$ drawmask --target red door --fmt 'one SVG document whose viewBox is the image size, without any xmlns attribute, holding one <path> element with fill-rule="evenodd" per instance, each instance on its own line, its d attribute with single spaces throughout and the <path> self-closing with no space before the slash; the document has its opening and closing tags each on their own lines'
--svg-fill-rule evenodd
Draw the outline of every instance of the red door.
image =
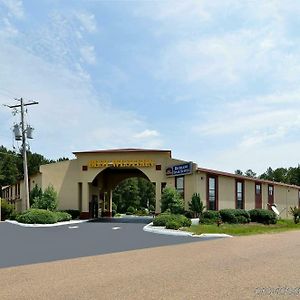
<svg viewBox="0 0 300 300">
<path fill-rule="evenodd" d="M 274 186 L 272 185 L 268 185 L 268 199 L 269 209 L 271 209 L 271 205 L 274 204 Z"/>
<path fill-rule="evenodd" d="M 261 209 L 262 207 L 262 187 L 261 183 L 255 183 L 255 208 L 257 209 Z"/>
</svg>

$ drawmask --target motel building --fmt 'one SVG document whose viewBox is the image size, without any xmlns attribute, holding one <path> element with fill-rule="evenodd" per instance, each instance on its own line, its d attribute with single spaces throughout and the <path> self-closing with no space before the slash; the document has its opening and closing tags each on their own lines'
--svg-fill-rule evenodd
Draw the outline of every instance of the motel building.
<svg viewBox="0 0 300 300">
<path fill-rule="evenodd" d="M 290 207 L 298 206 L 300 202 L 300 186 L 291 185 L 241 176 L 229 173 L 198 167 L 196 163 L 172 158 L 171 150 L 123 149 L 115 149 L 111 150 L 102 150 L 73 152 L 76 158 L 72 160 L 59 162 L 40 166 L 40 171 L 29 179 L 30 191 L 36 185 L 43 189 L 52 184 L 58 194 L 60 210 L 73 209 L 80 211 L 80 217 L 84 219 L 98 217 L 99 210 L 108 217 L 112 212 L 112 193 L 119 183 L 130 177 L 143 177 L 154 184 L 156 195 L 156 213 L 160 213 L 161 195 L 165 187 L 172 187 L 182 194 L 186 211 L 193 194 L 198 192 L 207 209 L 213 210 L 242 208 L 247 210 L 257 208 L 268 209 L 272 204 L 276 204 L 282 218 L 291 218 L 288 212 Z M 22 201 L 24 190 L 22 181 L 15 185 L 4 187 L 2 192 L 3 198 L 14 204 L 18 211 L 22 210 Z"/>
</svg>

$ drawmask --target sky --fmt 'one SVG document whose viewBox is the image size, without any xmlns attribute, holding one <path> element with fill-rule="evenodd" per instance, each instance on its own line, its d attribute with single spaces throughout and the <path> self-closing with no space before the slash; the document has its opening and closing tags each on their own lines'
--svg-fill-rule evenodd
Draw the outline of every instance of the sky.
<svg viewBox="0 0 300 300">
<path fill-rule="evenodd" d="M 174 158 L 195 162 L 201 167 L 231 172 L 237 169 L 246 170 L 250 168 L 260 175 L 268 168 L 297 166 L 299 162 L 300 132 L 300 2 L 292 0 L 279 1 L 275 0 L 256 1 L 224 0 L 101 1 L 93 0 L 60 1 L 56 0 L 0 0 L 0 144 L 11 149 L 18 146 L 13 140 L 11 127 L 19 121 L 19 115 L 14 116 L 11 110 L 1 104 L 17 104 L 15 98 L 23 97 L 27 101 L 39 101 L 38 105 L 28 107 L 27 122 L 34 127 L 34 140 L 29 141 L 31 150 L 53 159 L 65 156 L 72 158 L 72 151 L 119 148 L 140 148 L 171 149 Z"/>
</svg>

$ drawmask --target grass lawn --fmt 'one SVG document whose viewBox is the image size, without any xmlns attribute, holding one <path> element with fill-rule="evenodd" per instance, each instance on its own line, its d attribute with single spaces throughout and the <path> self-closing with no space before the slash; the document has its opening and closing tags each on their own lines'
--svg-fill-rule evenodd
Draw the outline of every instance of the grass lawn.
<svg viewBox="0 0 300 300">
<path fill-rule="evenodd" d="M 195 234 L 210 233 L 221 233 L 238 236 L 241 235 L 248 235 L 268 233 L 273 233 L 291 230 L 300 230 L 300 224 L 294 224 L 293 220 L 278 220 L 277 224 L 269 225 L 265 225 L 257 223 L 241 224 L 223 224 L 218 227 L 216 224 L 208 225 L 203 224 L 197 225 L 193 225 L 189 228 L 184 229 Z"/>
</svg>

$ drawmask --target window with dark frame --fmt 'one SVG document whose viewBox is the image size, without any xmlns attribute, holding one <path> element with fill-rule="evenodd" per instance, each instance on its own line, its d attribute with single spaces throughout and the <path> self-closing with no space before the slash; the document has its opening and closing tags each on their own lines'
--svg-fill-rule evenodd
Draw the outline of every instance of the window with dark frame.
<svg viewBox="0 0 300 300">
<path fill-rule="evenodd" d="M 244 209 L 244 185 L 243 181 L 236 181 L 236 208 L 239 209 Z"/>
<path fill-rule="evenodd" d="M 215 210 L 217 209 L 216 205 L 217 197 L 216 182 L 216 178 L 214 177 L 210 177 L 209 175 L 208 180 L 208 209 L 211 210 Z"/>
<path fill-rule="evenodd" d="M 259 183 L 255 184 L 255 187 L 256 195 L 261 195 L 261 184 L 257 184 Z"/>
<path fill-rule="evenodd" d="M 182 199 L 184 199 L 184 176 L 177 176 L 179 177 L 175 177 L 175 188 L 180 195 L 181 195 Z"/>
<path fill-rule="evenodd" d="M 273 196 L 274 188 L 273 186 L 269 185 L 268 188 L 268 192 L 269 196 Z"/>
</svg>

